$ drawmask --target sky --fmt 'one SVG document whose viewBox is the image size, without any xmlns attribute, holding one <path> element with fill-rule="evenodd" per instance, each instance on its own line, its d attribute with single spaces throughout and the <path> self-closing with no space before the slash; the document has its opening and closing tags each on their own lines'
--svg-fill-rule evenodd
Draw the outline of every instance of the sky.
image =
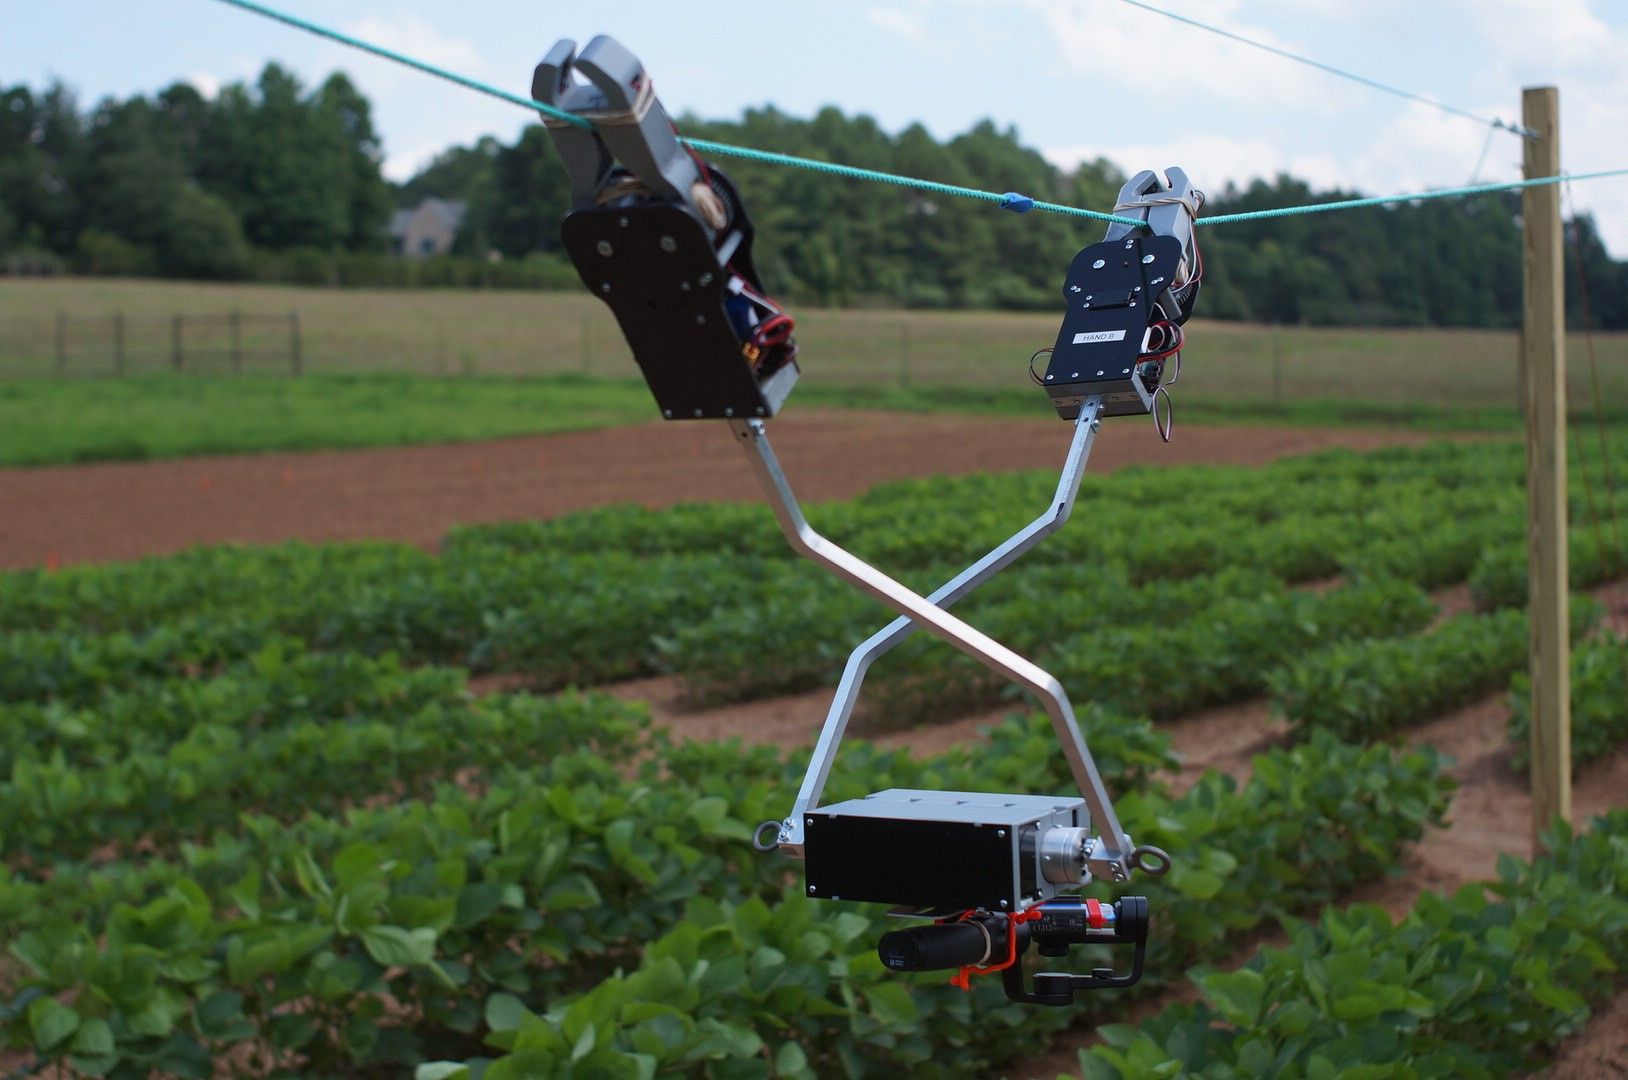
<svg viewBox="0 0 1628 1080">
<path fill-rule="evenodd" d="M 642 59 L 668 111 L 727 119 L 766 103 L 802 117 L 827 104 L 870 115 L 891 132 L 918 121 L 944 139 L 988 117 L 1063 167 L 1103 155 L 1127 171 L 1181 165 L 1201 189 L 1288 172 L 1317 184 L 1378 195 L 1520 177 L 1520 138 L 1307 68 L 1114 0 L 834 0 L 680 5 L 668 0 L 516 2 L 509 0 L 270 0 L 273 6 L 527 95 L 533 66 L 558 38 L 610 33 Z M 1574 173 L 1628 167 L 1628 0 L 1154 0 L 1158 5 L 1487 116 L 1518 120 L 1523 86 L 1560 87 L 1562 167 Z M 87 103 L 190 81 L 209 94 L 226 82 L 253 79 L 268 60 L 282 63 L 313 85 L 335 69 L 346 70 L 372 101 L 391 179 L 404 180 L 442 149 L 492 134 L 509 141 L 533 114 L 211 0 L 170 0 L 156 7 L 119 0 L 61 0 L 45 5 L 6 0 L 12 11 L 0 40 L 0 84 L 64 81 Z M 1628 177 L 1574 184 L 1576 206 L 1594 213 L 1612 253 L 1628 258 Z"/>
</svg>

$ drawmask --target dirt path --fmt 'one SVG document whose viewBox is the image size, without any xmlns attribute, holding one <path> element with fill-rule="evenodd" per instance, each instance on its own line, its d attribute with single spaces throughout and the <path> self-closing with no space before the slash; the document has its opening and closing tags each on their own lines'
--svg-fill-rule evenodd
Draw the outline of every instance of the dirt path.
<svg viewBox="0 0 1628 1080">
<path fill-rule="evenodd" d="M 628 428 L 451 445 L 0 470 L 0 568 L 141 557 L 202 543 L 383 538 L 432 546 L 454 525 L 555 516 L 578 509 L 625 501 L 656 507 L 689 500 L 750 500 L 758 496 L 745 460 L 719 425 L 651 423 Z M 1056 467 L 1066 450 L 1069 426 L 1054 420 L 808 409 L 773 422 L 776 447 L 802 498 L 812 501 L 852 497 L 882 481 L 916 476 Z M 1169 446 L 1159 443 L 1149 424 L 1116 420 L 1094 449 L 1090 467 L 1095 473 L 1133 464 L 1254 464 L 1334 446 L 1366 449 L 1427 439 L 1416 432 L 1183 426 Z"/>
</svg>

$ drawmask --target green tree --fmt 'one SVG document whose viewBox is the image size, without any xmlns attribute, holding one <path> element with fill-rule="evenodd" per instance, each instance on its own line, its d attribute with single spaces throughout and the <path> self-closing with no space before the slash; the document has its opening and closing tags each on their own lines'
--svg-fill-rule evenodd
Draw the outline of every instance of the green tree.
<svg viewBox="0 0 1628 1080">
<path fill-rule="evenodd" d="M 381 251 L 386 245 L 385 229 L 392 210 L 391 190 L 380 171 L 383 156 L 380 139 L 372 124 L 370 104 L 345 75 L 336 73 L 324 83 L 315 100 L 315 110 L 327 141 L 326 152 L 330 159 L 324 170 L 344 192 L 347 220 L 341 242 L 350 251 Z"/>
<path fill-rule="evenodd" d="M 225 201 L 189 183 L 179 189 L 167 213 L 160 245 L 160 267 L 170 276 L 199 279 L 235 279 L 248 276 L 252 255 L 235 212 Z"/>
</svg>

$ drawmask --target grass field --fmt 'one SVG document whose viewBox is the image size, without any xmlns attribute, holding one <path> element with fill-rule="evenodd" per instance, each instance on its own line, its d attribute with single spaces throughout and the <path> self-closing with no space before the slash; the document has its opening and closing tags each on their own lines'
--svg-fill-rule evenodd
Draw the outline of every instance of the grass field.
<svg viewBox="0 0 1628 1080">
<path fill-rule="evenodd" d="M 0 465 L 223 452 L 435 442 L 593 427 L 653 416 L 615 322 L 601 303 L 581 293 L 345 290 L 90 279 L 12 279 L 0 289 L 0 392 Z M 1311 423 L 1399 423 L 1436 429 L 1507 428 L 1516 425 L 1516 336 L 1513 332 L 1280 328 L 1199 321 L 1192 324 L 1185 377 L 1174 395 L 1182 419 Z M 1054 313 L 798 310 L 805 373 L 797 404 L 1045 413 L 1023 369 L 1029 354 L 1056 335 Z M 1613 419 L 1628 416 L 1628 334 L 1596 336 L 1601 397 Z M 1574 412 L 1593 407 L 1585 340 L 1574 334 L 1570 347 Z M 197 377 L 234 372 L 228 312 L 279 317 L 245 322 L 239 337 L 242 372 L 228 381 Z M 325 377 L 291 385 L 290 313 L 298 313 L 302 369 Z M 182 379 L 156 377 L 174 371 L 176 315 L 185 317 Z M 403 375 L 464 376 L 427 380 Z"/>
</svg>

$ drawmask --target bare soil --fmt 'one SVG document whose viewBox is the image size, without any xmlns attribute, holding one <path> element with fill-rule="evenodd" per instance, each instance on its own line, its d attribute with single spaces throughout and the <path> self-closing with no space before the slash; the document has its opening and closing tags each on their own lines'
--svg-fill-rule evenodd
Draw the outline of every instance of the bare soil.
<svg viewBox="0 0 1628 1080">
<path fill-rule="evenodd" d="M 754 500 L 758 493 L 747 463 L 721 425 L 657 422 L 627 428 L 450 445 L 0 470 L 0 567 L 61 565 L 168 553 L 202 543 L 395 539 L 431 548 L 454 525 L 552 517 L 575 510 L 624 501 L 654 507 L 692 500 Z M 776 449 L 802 498 L 812 501 L 852 497 L 882 481 L 925 475 L 1055 467 L 1065 452 L 1070 428 L 1054 420 L 809 409 L 773 422 Z M 1172 444 L 1160 444 L 1149 423 L 1114 421 L 1113 438 L 1098 441 L 1089 468 L 1098 473 L 1131 464 L 1257 464 L 1330 447 L 1369 448 L 1426 441 L 1420 433 L 1359 430 L 1181 426 Z"/>
</svg>

